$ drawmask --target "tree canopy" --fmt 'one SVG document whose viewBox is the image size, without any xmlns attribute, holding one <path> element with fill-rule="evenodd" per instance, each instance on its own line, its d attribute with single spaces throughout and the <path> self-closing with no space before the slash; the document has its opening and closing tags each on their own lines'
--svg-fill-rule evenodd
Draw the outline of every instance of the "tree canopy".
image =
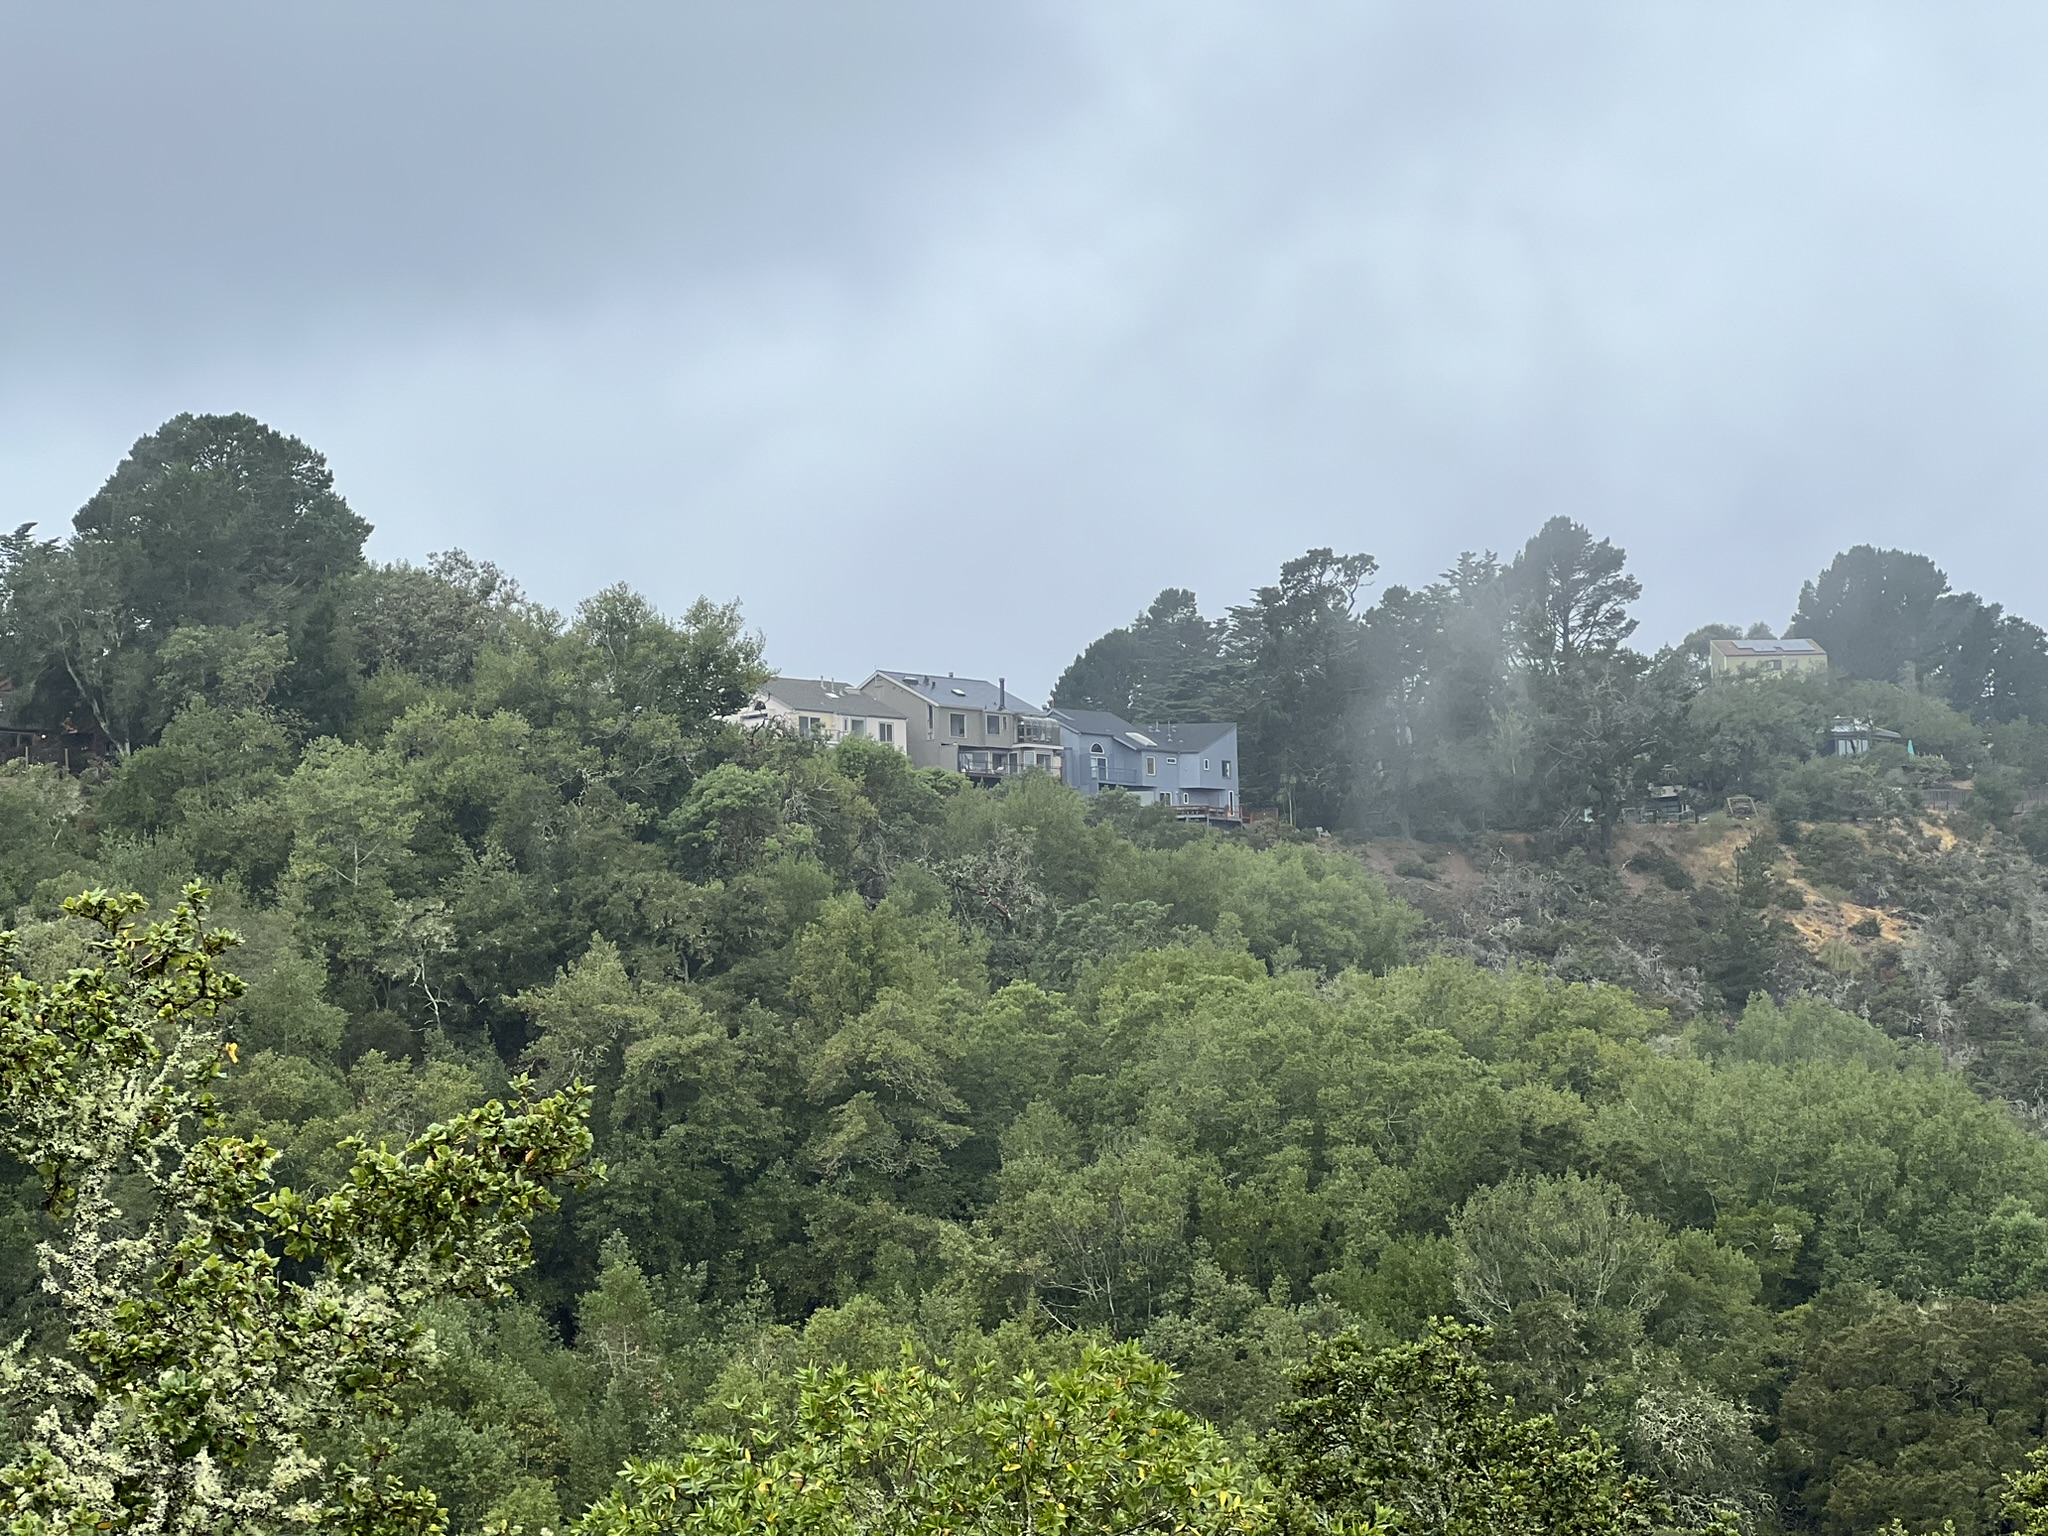
<svg viewBox="0 0 2048 1536">
<path fill-rule="evenodd" d="M 1371 556 L 1312 549 L 1212 619 L 1180 588 L 1080 652 L 1059 699 L 1143 717 L 1238 719 L 1253 825 L 1222 831 L 1113 792 L 1087 798 L 1038 772 L 986 789 L 871 740 L 824 741 L 731 725 L 771 654 L 734 605 L 698 601 L 669 614 L 622 585 L 557 614 L 471 555 L 373 565 L 317 454 L 244 418 L 181 418 L 139 445 L 66 539 L 0 540 L 0 642 L 13 725 L 70 730 L 88 759 L 0 765 L 0 1338 L 0 1502 L 14 1530 L 493 1532 L 821 1531 L 1868 1532 L 2044 1528 L 2042 1299 L 2048 1296 L 2048 822 L 2039 633 L 1909 557 L 1850 550 L 1812 585 L 1794 628 L 1831 624 L 1843 665 L 1818 678 L 1714 680 L 1704 659 L 1721 623 L 1652 654 L 1637 648 L 1625 552 L 1561 518 L 1508 558 L 1470 551 L 1423 584 L 1382 583 Z M 1885 732 L 1852 759 L 1821 751 L 1837 717 Z"/>
</svg>

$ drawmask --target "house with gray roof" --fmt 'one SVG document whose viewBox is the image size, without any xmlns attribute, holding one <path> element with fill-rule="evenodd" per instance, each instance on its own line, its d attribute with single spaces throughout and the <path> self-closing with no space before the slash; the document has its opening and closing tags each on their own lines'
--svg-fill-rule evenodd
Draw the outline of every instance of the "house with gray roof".
<svg viewBox="0 0 2048 1536">
<path fill-rule="evenodd" d="M 1063 729 L 1068 784 L 1089 796 L 1115 786 L 1151 803 L 1172 805 L 1181 818 L 1235 823 L 1244 817 L 1239 790 L 1238 732 L 1234 722 L 1169 723 L 1137 726 L 1105 711 L 1055 709 L 1051 712 Z"/>
<path fill-rule="evenodd" d="M 1710 676 L 1717 679 L 1751 676 L 1770 677 L 1825 675 L 1828 663 L 1826 651 L 1810 638 L 1793 637 L 1784 639 L 1716 639 L 1710 642 L 1709 655 Z"/>
<path fill-rule="evenodd" d="M 770 678 L 731 720 L 746 730 L 771 730 L 832 744 L 849 737 L 864 737 L 901 751 L 907 751 L 909 717 L 852 685 L 827 679 L 777 677 Z"/>
<path fill-rule="evenodd" d="M 1048 711 L 1010 692 L 1005 679 L 991 681 L 912 669 L 888 669 L 875 672 L 861 685 L 862 691 L 907 718 L 906 747 L 913 763 L 958 772 L 983 783 L 997 783 L 1036 770 L 1064 777 L 1061 727 Z"/>
</svg>

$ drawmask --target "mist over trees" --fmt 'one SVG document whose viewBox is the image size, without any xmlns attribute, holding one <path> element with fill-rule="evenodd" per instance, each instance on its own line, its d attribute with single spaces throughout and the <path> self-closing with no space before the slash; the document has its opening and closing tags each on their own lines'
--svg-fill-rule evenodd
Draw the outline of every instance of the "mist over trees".
<svg viewBox="0 0 2048 1536">
<path fill-rule="evenodd" d="M 1564 517 L 1509 557 L 1468 552 L 1426 587 L 1381 586 L 1370 555 L 1311 549 L 1212 619 L 1180 588 L 1081 649 L 1055 700 L 1145 720 L 1239 720 L 1247 802 L 1276 814 L 1226 834 L 1115 792 L 1087 800 L 1043 774 L 986 790 L 866 739 L 827 744 L 726 723 L 766 674 L 768 645 L 726 604 L 666 614 L 622 586 L 558 614 L 470 555 L 378 566 L 317 452 L 244 417 L 180 417 L 140 443 L 64 535 L 28 526 L 0 545 L 0 654 L 11 728 L 91 741 L 92 761 L 0 763 L 0 1310 L 0 1512 L 11 1531 L 708 1532 L 1817 1532 L 2042 1530 L 2048 1508 L 2048 827 L 2042 634 L 1905 553 L 1851 549 L 1801 589 L 1790 628 L 1830 649 L 1827 677 L 1710 681 L 1711 623 L 1655 654 L 1637 650 L 1625 551 Z M 1704 812 L 1752 796 L 1757 814 L 1642 825 L 1652 786 L 1677 786 Z M 1822 755 L 1838 716 L 1870 727 L 1868 752 Z"/>
<path fill-rule="evenodd" d="M 1132 623 L 1091 643 L 1056 684 L 1054 704 L 1114 710 L 1136 719 L 1211 717 L 1243 722 L 1248 794 L 1299 824 L 1354 834 L 1457 838 L 1492 828 L 1605 838 L 1625 805 L 1659 783 L 1770 793 L 1774 770 L 1729 773 L 1729 709 L 1746 716 L 1791 702 L 1799 717 L 1774 758 L 1811 757 L 1830 708 L 1826 690 L 1764 700 L 1707 690 L 1706 642 L 1750 632 L 1731 624 L 1704 624 L 1681 644 L 1647 655 L 1628 648 L 1640 585 L 1626 570 L 1625 552 L 1566 518 L 1553 518 L 1505 565 L 1493 553 L 1468 553 L 1427 588 L 1392 586 L 1363 602 L 1375 560 L 1316 549 L 1283 567 L 1281 581 L 1214 622 L 1201 618 L 1193 593 L 1171 588 Z M 1906 720 L 1936 700 L 1960 719 L 1942 729 L 2048 720 L 2048 636 L 2034 624 L 1950 587 L 1926 556 L 1857 546 L 1804 586 L 1785 634 L 1813 638 L 1828 651 L 1833 679 L 1895 685 L 1880 713 Z M 2009 735 L 2006 756 L 2012 767 L 2048 777 L 2040 750 Z M 1993 748 L 1973 741 L 1954 766 L 1966 776 Z"/>
</svg>

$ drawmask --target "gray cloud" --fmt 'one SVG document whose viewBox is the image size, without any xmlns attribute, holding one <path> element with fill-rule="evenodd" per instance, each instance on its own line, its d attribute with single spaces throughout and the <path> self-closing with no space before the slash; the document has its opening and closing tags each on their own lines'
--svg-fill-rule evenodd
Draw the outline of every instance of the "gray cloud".
<svg viewBox="0 0 2048 1536">
<path fill-rule="evenodd" d="M 1626 544 L 1646 584 L 1645 637 L 1662 640 L 1710 618 L 1783 620 L 1802 576 L 1862 539 L 1925 548 L 1961 583 L 2046 620 L 2041 262 L 2048 52 L 2035 14 L 2011 7 L 1477 5 L 353 5 L 0 8 L 0 521 L 62 522 L 137 435 L 177 409 L 248 409 L 324 448 L 387 558 L 457 543 L 500 560 L 555 603 L 625 578 L 673 607 L 701 591 L 741 597 L 787 668 L 851 673 L 876 663 L 957 666 L 1042 691 L 1076 648 L 1168 584 L 1193 585 L 1213 612 L 1313 543 L 1376 552 L 1387 580 L 1423 581 L 1465 547 L 1511 548 L 1552 512 L 1572 513 Z"/>
</svg>

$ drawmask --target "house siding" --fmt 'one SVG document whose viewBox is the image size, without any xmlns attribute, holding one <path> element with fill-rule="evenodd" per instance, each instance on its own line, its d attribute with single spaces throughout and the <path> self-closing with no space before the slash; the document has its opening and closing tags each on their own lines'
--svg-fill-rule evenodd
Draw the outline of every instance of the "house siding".
<svg viewBox="0 0 2048 1536">
<path fill-rule="evenodd" d="M 1024 741 L 1019 721 L 1050 721 L 1044 712 L 986 680 L 932 677 L 929 686 L 902 681 L 911 674 L 876 672 L 862 686 L 862 692 L 886 701 L 909 717 L 907 752 L 918 766 L 965 772 L 976 778 L 1009 778 L 1035 769 L 1062 774 L 1061 741 Z"/>
</svg>

